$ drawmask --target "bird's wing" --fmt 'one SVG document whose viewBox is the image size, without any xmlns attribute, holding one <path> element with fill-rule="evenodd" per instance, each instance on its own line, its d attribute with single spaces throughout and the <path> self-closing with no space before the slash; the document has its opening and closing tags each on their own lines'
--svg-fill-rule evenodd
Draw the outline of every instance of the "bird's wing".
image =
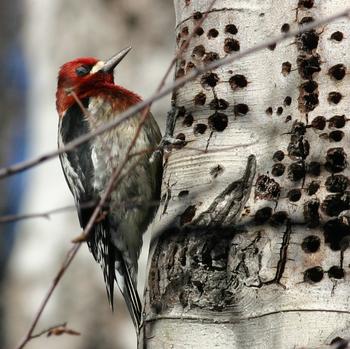
<svg viewBox="0 0 350 349">
<path fill-rule="evenodd" d="M 60 154 L 60 159 L 65 178 L 75 200 L 81 227 L 85 228 L 95 208 L 95 204 L 100 198 L 93 188 L 93 174 L 94 170 L 93 166 L 91 144 L 88 142 L 67 153 Z M 111 241 L 108 223 L 105 219 L 95 224 L 89 235 L 87 243 L 95 259 L 101 266 L 103 270 L 109 303 L 113 309 L 113 296 L 115 273 L 115 248 Z M 79 106 L 75 104 L 66 111 L 59 122 L 58 146 L 61 147 L 89 131 L 89 126 L 83 112 Z M 88 100 L 81 100 L 86 109 L 88 106 Z"/>
</svg>

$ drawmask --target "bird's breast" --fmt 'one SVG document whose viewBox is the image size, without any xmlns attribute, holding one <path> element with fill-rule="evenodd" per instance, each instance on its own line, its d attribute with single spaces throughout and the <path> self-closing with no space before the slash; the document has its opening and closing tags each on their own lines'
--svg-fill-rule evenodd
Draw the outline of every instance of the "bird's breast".
<svg viewBox="0 0 350 349">
<path fill-rule="evenodd" d="M 149 187 L 147 183 L 151 174 L 148 168 L 150 165 L 147 150 L 157 145 L 157 140 L 153 140 L 148 136 L 146 131 L 143 128 L 138 136 L 131 153 L 140 153 L 145 152 L 143 155 L 130 157 L 123 166 L 124 161 L 128 155 L 127 151 L 136 133 L 140 118 L 140 112 L 134 116 L 124 121 L 114 128 L 96 137 L 91 144 L 91 155 L 94 168 L 94 186 L 97 191 L 103 191 L 106 187 L 107 183 L 113 172 L 118 170 L 122 164 L 121 176 L 125 177 L 118 186 L 117 192 L 123 195 L 129 195 L 130 187 L 137 186 L 145 190 L 144 186 Z M 115 107 L 116 103 L 109 99 L 105 99 L 101 97 L 90 98 L 88 109 L 89 113 L 89 123 L 92 130 L 99 127 L 103 124 L 117 118 L 124 110 Z"/>
</svg>

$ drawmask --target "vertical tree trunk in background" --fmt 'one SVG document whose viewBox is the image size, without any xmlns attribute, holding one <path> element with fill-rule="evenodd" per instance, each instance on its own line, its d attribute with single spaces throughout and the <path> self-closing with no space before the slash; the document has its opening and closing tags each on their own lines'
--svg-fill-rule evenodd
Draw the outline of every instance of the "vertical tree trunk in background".
<svg viewBox="0 0 350 349">
<path fill-rule="evenodd" d="M 313 347 L 334 342 L 335 337 L 350 337 L 349 276 L 349 253 L 347 249 L 350 233 L 350 199 L 347 156 L 349 145 L 347 114 L 349 107 L 349 79 L 347 69 L 350 59 L 350 24 L 344 19 L 309 32 L 206 74 L 175 92 L 177 119 L 174 135 L 186 139 L 186 146 L 171 151 L 166 160 L 161 207 L 156 218 L 157 232 L 163 234 L 153 243 L 145 301 L 144 346 L 150 348 L 286 348 Z M 314 19 L 326 17 L 344 9 L 344 0 L 217 0 L 204 23 L 197 31 L 176 71 L 179 77 L 195 67 L 250 47 L 282 32 L 286 32 Z M 208 6 L 208 1 L 175 0 L 177 45 L 181 46 Z"/>
</svg>

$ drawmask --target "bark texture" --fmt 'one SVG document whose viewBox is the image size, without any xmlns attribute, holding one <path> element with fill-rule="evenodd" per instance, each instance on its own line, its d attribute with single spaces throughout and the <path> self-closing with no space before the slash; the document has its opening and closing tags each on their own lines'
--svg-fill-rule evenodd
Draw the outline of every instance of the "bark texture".
<svg viewBox="0 0 350 349">
<path fill-rule="evenodd" d="M 310 348 L 328 344 L 350 335 L 349 322 L 349 276 L 350 199 L 347 156 L 349 142 L 347 116 L 349 105 L 348 93 L 350 82 L 347 73 L 350 57 L 350 23 L 345 19 L 311 31 L 206 74 L 176 91 L 174 98 L 176 109 L 175 137 L 185 140 L 185 146 L 173 148 L 166 158 L 162 203 L 156 219 L 157 225 L 149 263 L 149 276 L 145 296 L 144 348 Z M 250 47 L 270 37 L 296 28 L 315 19 L 328 16 L 345 8 L 342 0 L 270 0 L 232 1 L 218 0 L 191 42 L 186 53 L 177 66 L 176 77 L 182 76 L 195 67 Z M 177 23 L 177 46 L 186 45 L 185 40 L 208 7 L 207 1 L 175 0 Z"/>
</svg>

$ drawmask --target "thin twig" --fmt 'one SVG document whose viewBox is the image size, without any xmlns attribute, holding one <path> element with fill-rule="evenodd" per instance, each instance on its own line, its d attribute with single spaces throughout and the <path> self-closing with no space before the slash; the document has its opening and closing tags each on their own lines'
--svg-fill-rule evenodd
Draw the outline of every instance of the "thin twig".
<svg viewBox="0 0 350 349">
<path fill-rule="evenodd" d="M 58 336 L 63 334 L 74 335 L 80 335 L 80 333 L 74 330 L 67 328 L 67 324 L 66 322 L 64 323 L 52 326 L 37 333 L 38 334 L 33 334 L 30 339 L 34 339 L 42 336 L 46 334 L 48 337 L 52 335 Z"/>
<path fill-rule="evenodd" d="M 201 68 L 194 68 L 187 74 L 164 87 L 162 90 L 141 102 L 131 107 L 127 110 L 119 115 L 118 118 L 106 123 L 93 131 L 77 138 L 58 150 L 48 152 L 40 156 L 33 159 L 24 161 L 8 167 L 0 169 L 0 179 L 26 170 L 51 159 L 65 152 L 69 152 L 93 138 L 119 125 L 129 118 L 155 101 L 160 99 L 175 90 L 204 73 L 208 71 L 216 69 L 221 66 L 231 63 L 264 49 L 272 45 L 277 44 L 287 39 L 308 31 L 316 27 L 324 25 L 344 17 L 349 17 L 350 9 L 345 10 L 327 18 L 315 21 L 301 27 L 297 30 L 292 31 L 263 42 L 248 49 L 242 51 L 241 53 L 229 55 L 224 58 L 210 63 Z"/>
<path fill-rule="evenodd" d="M 47 334 L 51 331 L 58 328 L 65 327 L 66 327 L 67 323 L 65 322 L 63 323 L 51 326 L 37 333 L 32 335 L 31 338 L 32 339 L 34 339 L 40 337 L 45 334 Z"/>
<path fill-rule="evenodd" d="M 6 215 L 0 216 L 0 224 L 10 223 L 23 220 L 33 219 L 37 218 L 50 219 L 52 215 L 57 214 L 64 213 L 64 212 L 76 210 L 76 205 L 67 205 L 64 206 L 45 211 L 36 213 L 16 214 Z M 149 201 L 145 202 L 139 199 L 131 200 L 116 206 L 119 208 L 124 208 L 131 209 L 141 207 L 150 207 L 159 205 L 159 201 L 153 200 L 155 201 Z M 97 202 L 93 202 L 80 204 L 80 208 L 90 208 L 95 206 Z M 137 153 L 130 154 L 131 158 L 132 157 L 143 154 L 141 152 Z"/>
</svg>

